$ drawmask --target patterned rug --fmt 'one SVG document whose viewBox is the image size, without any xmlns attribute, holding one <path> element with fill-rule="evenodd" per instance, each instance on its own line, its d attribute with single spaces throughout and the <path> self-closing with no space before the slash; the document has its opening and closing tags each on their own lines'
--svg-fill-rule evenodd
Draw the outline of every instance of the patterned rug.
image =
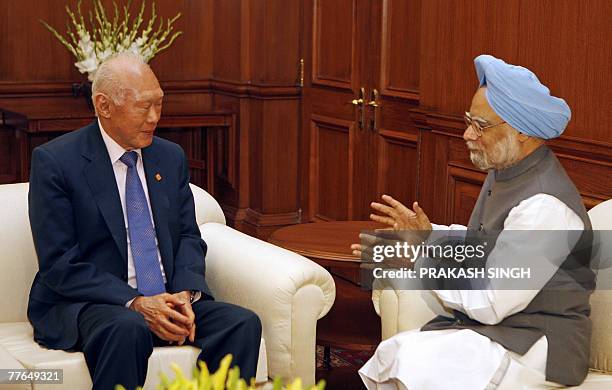
<svg viewBox="0 0 612 390">
<path fill-rule="evenodd" d="M 358 351 L 333 348 L 331 350 L 331 368 L 354 367 L 357 369 L 364 365 L 367 360 L 372 356 L 372 353 L 367 351 Z M 317 355 L 316 362 L 317 368 L 323 368 L 323 353 L 324 347 L 317 345 Z"/>
</svg>

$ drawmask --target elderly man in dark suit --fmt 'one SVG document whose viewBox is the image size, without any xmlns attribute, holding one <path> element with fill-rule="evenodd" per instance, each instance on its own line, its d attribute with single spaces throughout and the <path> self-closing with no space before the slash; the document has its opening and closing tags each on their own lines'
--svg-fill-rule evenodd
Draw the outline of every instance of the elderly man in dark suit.
<svg viewBox="0 0 612 390">
<path fill-rule="evenodd" d="M 122 53 L 104 63 L 98 70 L 93 86 L 93 99 L 98 120 L 88 126 L 60 137 L 35 149 L 32 156 L 29 200 L 31 228 L 39 261 L 39 269 L 31 289 L 28 313 L 37 343 L 49 348 L 84 352 L 95 389 L 109 389 L 119 382 L 130 389 L 145 383 L 148 359 L 154 346 L 188 343 L 203 349 L 199 357 L 214 371 L 225 354 L 232 353 L 245 379 L 255 375 L 261 335 L 261 323 L 254 313 L 243 308 L 215 301 L 205 282 L 205 256 L 207 248 L 196 223 L 193 197 L 189 187 L 188 167 L 184 152 L 178 145 L 153 136 L 161 114 L 163 92 L 152 70 L 138 56 Z"/>
</svg>

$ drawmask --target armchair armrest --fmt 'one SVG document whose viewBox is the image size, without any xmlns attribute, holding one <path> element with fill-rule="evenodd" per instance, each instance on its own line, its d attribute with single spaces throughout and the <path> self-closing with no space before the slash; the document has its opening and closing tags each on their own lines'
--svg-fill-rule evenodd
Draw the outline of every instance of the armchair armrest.
<svg viewBox="0 0 612 390">
<path fill-rule="evenodd" d="M 439 314 L 444 315 L 444 309 L 435 296 L 430 291 L 408 290 L 398 290 L 391 288 L 384 289 L 374 289 L 372 295 L 372 300 L 376 311 L 381 317 L 382 339 L 384 340 L 398 333 L 408 330 L 419 328 Z M 435 311 L 431 309 L 436 306 L 440 307 Z"/>
<path fill-rule="evenodd" d="M 214 223 L 207 223 L 200 226 L 201 233 L 208 246 L 206 261 L 206 280 L 217 300 L 233 303 L 254 311 L 261 318 L 268 357 L 268 369 L 271 377 L 280 375 L 285 378 L 301 377 L 305 384 L 314 383 L 316 346 L 316 322 L 330 310 L 335 298 L 335 284 L 330 274 L 322 267 L 302 256 L 239 232 L 222 224 Z"/>
</svg>

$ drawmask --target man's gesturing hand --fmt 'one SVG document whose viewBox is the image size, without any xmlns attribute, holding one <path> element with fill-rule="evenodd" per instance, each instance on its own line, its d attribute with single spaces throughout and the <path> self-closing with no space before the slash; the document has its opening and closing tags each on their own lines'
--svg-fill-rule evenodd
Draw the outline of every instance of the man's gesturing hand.
<svg viewBox="0 0 612 390">
<path fill-rule="evenodd" d="M 396 230 L 411 230 L 432 231 L 432 226 L 428 217 L 418 204 L 418 202 L 413 203 L 413 210 L 405 206 L 401 203 L 388 195 L 383 195 L 382 198 L 387 204 L 372 202 L 371 207 L 383 215 L 371 214 L 370 217 L 372 220 L 386 224 Z"/>
<path fill-rule="evenodd" d="M 161 339 L 168 341 L 184 342 L 185 338 L 190 335 L 189 329 L 193 327 L 193 320 L 179 311 L 178 308 L 185 305 L 185 301 L 176 294 L 163 293 L 158 295 L 146 297 L 142 296 L 136 297 L 129 308 L 142 314 L 150 329 L 154 333 Z M 187 304 L 189 304 L 189 299 L 187 299 Z"/>
<path fill-rule="evenodd" d="M 419 231 L 432 231 L 432 226 L 428 217 L 418 204 L 418 202 L 413 203 L 413 210 L 405 206 L 400 202 L 388 195 L 383 195 L 382 198 L 386 204 L 374 202 L 370 203 L 372 208 L 382 215 L 374 214 L 370 214 L 370 219 L 388 225 L 391 230 L 398 231 L 404 230 Z M 360 236 L 362 243 L 356 243 L 351 245 L 352 254 L 361 257 L 364 253 L 366 258 L 371 258 L 372 252 L 373 245 L 384 244 L 382 239 L 386 234 L 381 234 L 382 237 L 375 237 L 370 235 L 362 234 Z M 385 229 L 377 229 L 377 233 L 384 233 Z M 411 240 L 405 237 L 407 241 Z"/>
</svg>

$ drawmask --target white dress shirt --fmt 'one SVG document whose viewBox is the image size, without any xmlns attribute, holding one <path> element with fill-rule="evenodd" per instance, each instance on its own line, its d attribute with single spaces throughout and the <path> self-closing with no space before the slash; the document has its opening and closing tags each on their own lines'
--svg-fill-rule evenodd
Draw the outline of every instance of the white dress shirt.
<svg viewBox="0 0 612 390">
<path fill-rule="evenodd" d="M 113 169 L 121 202 L 126 232 L 128 232 L 129 227 L 126 208 L 125 191 L 127 171 L 128 167 L 120 159 L 127 151 L 115 141 L 107 134 L 99 120 L 98 123 L 102 137 L 107 149 Z M 136 169 L 144 191 L 148 206 L 152 224 L 155 229 L 155 227 L 144 168 L 141 149 L 133 149 L 138 155 Z M 137 288 L 137 282 L 133 256 L 131 250 L 130 237 L 127 233 L 127 266 L 128 284 L 135 289 Z M 164 283 L 168 282 L 167 281 L 160 254 L 158 241 L 156 236 L 155 240 L 157 249 L 157 257 Z M 201 292 L 198 291 L 194 297 L 194 302 L 198 300 L 201 296 Z M 126 302 L 126 307 L 130 306 L 133 300 Z"/>
<path fill-rule="evenodd" d="M 486 337 L 468 329 L 452 329 L 422 332 L 417 329 L 400 333 L 381 343 L 373 356 L 359 371 L 367 389 L 408 389 L 412 390 L 435 389 L 541 389 L 559 386 L 545 380 L 545 373 L 548 347 L 546 336 L 541 337 L 524 356 L 518 355 Z M 435 313 L 448 316 L 450 308 L 461 311 L 473 319 L 486 324 L 497 324 L 507 317 L 524 309 L 540 290 L 437 290 L 423 293 L 434 294 L 438 299 L 426 300 Z M 513 208 L 504 222 L 504 230 L 556 230 L 581 231 L 585 228 L 582 220 L 565 204 L 551 195 L 537 194 L 523 201 Z M 500 264 L 509 252 L 503 253 L 510 243 L 503 230 L 486 261 Z M 433 225 L 433 229 L 467 230 L 463 225 Z M 563 246 L 555 245 L 560 248 L 554 256 L 569 254 L 569 248 L 562 254 Z M 555 243 L 542 242 L 542 247 L 549 247 Z M 439 299 L 443 305 L 435 306 Z M 550 269 L 551 275 L 556 269 Z"/>
</svg>

